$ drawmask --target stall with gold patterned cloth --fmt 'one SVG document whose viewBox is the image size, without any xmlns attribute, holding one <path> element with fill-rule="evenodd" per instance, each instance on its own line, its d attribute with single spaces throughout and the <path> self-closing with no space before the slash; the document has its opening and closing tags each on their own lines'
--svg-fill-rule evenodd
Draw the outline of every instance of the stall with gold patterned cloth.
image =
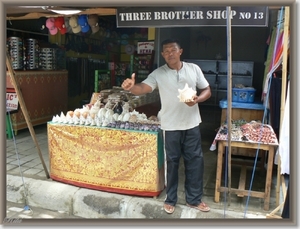
<svg viewBox="0 0 300 229">
<path fill-rule="evenodd" d="M 50 163 L 50 177 L 55 180 L 81 187 L 124 194 L 143 196 L 158 196 L 164 188 L 164 157 L 162 136 L 161 132 L 109 128 L 93 126 L 85 126 L 48 122 L 47 126 Z"/>
</svg>

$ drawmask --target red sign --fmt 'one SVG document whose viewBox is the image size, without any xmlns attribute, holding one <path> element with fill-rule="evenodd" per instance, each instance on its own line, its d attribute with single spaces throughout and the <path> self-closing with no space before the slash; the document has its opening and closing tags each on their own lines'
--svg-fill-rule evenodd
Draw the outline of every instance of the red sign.
<svg viewBox="0 0 300 229">
<path fill-rule="evenodd" d="M 6 95 L 6 110 L 8 111 L 17 110 L 18 108 L 18 98 L 16 92 L 13 90 L 7 90 Z"/>
</svg>

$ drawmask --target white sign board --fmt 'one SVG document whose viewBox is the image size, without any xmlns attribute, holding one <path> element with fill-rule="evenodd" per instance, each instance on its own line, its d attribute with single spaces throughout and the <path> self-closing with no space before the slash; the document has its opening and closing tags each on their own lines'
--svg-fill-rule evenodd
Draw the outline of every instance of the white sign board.
<svg viewBox="0 0 300 229">
<path fill-rule="evenodd" d="M 137 54 L 151 54 L 154 49 L 154 41 L 148 41 L 146 42 L 138 42 L 137 45 Z"/>
<path fill-rule="evenodd" d="M 16 93 L 8 92 L 6 94 L 6 110 L 8 111 L 17 110 L 18 108 L 18 98 Z"/>
</svg>

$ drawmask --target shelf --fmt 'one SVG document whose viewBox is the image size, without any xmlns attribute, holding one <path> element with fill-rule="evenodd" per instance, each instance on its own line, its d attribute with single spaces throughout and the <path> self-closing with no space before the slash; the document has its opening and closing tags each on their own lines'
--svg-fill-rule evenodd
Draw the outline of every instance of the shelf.
<svg viewBox="0 0 300 229">
<path fill-rule="evenodd" d="M 135 52 L 131 59 L 131 67 L 132 73 L 135 73 L 136 75 L 136 80 L 137 82 L 141 82 L 143 80 L 152 72 L 153 68 L 154 55 L 154 51 L 153 50 L 151 54 L 137 54 L 137 52 Z"/>
<path fill-rule="evenodd" d="M 101 69 L 103 70 L 95 70 L 95 86 L 94 91 L 97 92 L 106 89 L 111 88 L 111 71 L 107 69 L 108 70 Z"/>
<path fill-rule="evenodd" d="M 201 69 L 205 77 L 209 83 L 211 88 L 212 94 L 211 98 L 204 103 L 218 106 L 220 100 L 227 96 L 227 76 L 228 72 L 227 65 L 227 60 L 209 60 L 189 59 L 185 59 L 184 61 L 197 64 Z M 236 85 L 241 84 L 248 87 L 252 87 L 254 62 L 248 61 L 232 61 L 232 88 Z"/>
<path fill-rule="evenodd" d="M 227 92 L 227 89 L 213 89 L 212 87 L 211 91 L 225 92 Z"/>
</svg>

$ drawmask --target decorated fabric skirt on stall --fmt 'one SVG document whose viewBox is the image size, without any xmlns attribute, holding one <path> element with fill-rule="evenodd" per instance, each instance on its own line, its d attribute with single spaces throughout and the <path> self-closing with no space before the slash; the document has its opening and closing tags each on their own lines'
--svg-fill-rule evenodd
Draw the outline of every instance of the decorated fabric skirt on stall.
<svg viewBox="0 0 300 229">
<path fill-rule="evenodd" d="M 115 129 L 92 126 L 78 126 L 74 125 L 53 123 L 49 122 L 47 127 L 48 129 L 48 140 L 50 163 L 50 177 L 54 180 L 81 187 L 110 192 L 133 195 L 144 196 L 158 196 L 164 188 L 164 159 L 162 133 L 149 131 L 138 131 L 119 129 Z"/>
</svg>

